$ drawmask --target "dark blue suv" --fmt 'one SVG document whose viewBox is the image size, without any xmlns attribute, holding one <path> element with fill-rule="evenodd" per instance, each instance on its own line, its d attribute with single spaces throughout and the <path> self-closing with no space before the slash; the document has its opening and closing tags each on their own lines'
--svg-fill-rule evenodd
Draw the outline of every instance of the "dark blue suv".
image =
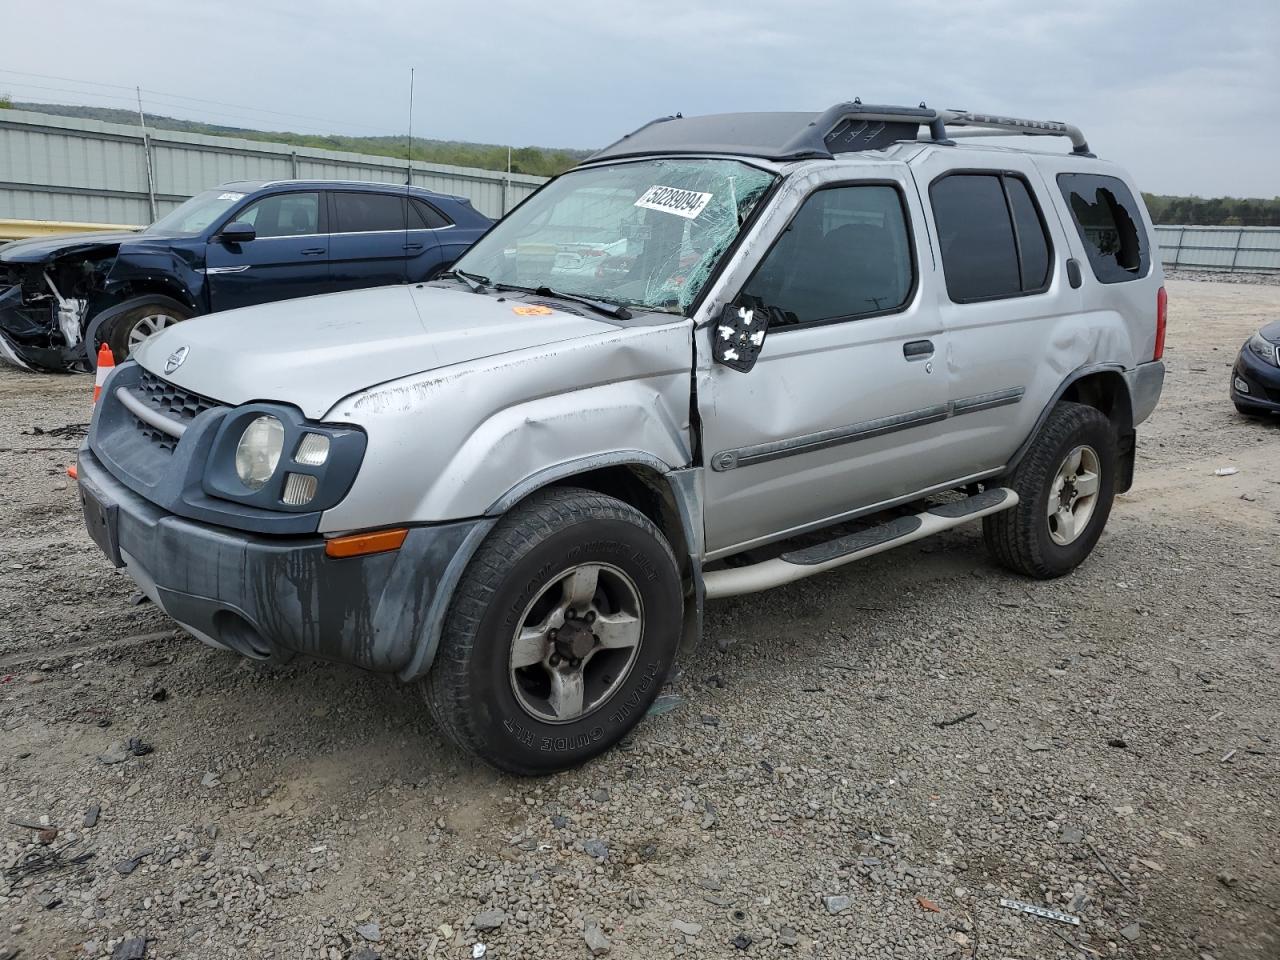
<svg viewBox="0 0 1280 960">
<path fill-rule="evenodd" d="M 100 343 L 107 343 L 121 361 L 143 340 L 167 326 L 193 316 L 306 295 L 431 279 L 448 268 L 492 223 L 465 199 L 400 185 L 331 181 L 231 182 L 190 199 L 140 233 L 91 234 L 19 241 L 0 248 L 0 356 L 27 368 L 57 371 L 91 368 Z"/>
</svg>

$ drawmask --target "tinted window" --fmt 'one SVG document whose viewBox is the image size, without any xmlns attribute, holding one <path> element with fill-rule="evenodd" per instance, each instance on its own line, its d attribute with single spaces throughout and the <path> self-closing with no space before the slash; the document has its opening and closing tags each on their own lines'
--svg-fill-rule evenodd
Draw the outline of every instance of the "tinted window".
<svg viewBox="0 0 1280 960">
<path fill-rule="evenodd" d="M 995 175 L 951 175 L 933 184 L 930 192 L 948 293 L 953 301 L 960 302 L 1018 295 L 1022 292 L 1017 250 L 1000 177 Z"/>
<path fill-rule="evenodd" d="M 1047 285 L 1052 265 L 1051 248 L 1045 226 L 1029 188 L 1020 177 L 1002 172 L 947 175 L 932 184 L 930 193 L 949 298 L 959 303 L 1018 296 L 1042 291 Z"/>
<path fill-rule="evenodd" d="M 822 189 L 808 198 L 742 292 L 744 296 L 784 311 L 789 324 L 852 318 L 896 309 L 905 303 L 913 286 L 913 262 L 902 200 L 894 186 L 867 185 Z"/>
<path fill-rule="evenodd" d="M 308 235 L 317 233 L 319 220 L 319 193 L 289 193 L 269 196 L 251 205 L 234 218 L 236 222 L 245 222 L 254 225 L 257 237 L 262 238 Z"/>
<path fill-rule="evenodd" d="M 1007 192 L 1020 251 L 1021 285 L 1024 291 L 1040 289 L 1048 283 L 1050 271 L 1050 248 L 1043 223 L 1033 197 L 1024 181 L 1016 177 L 1005 177 L 1004 182 Z"/>
<path fill-rule="evenodd" d="M 1070 209 L 1078 232 L 1083 242 L 1095 277 L 1103 283 L 1130 281 L 1146 275 L 1150 262 L 1149 246 L 1137 205 L 1126 185 L 1117 178 L 1088 174 L 1059 174 L 1059 186 Z"/>
<path fill-rule="evenodd" d="M 406 226 L 404 197 L 397 194 L 348 192 L 334 192 L 336 223 L 335 232 L 347 233 L 404 230 Z"/>
<path fill-rule="evenodd" d="M 432 206 L 424 201 L 413 199 L 410 207 L 412 214 L 410 221 L 410 227 L 415 228 L 437 229 L 451 225 L 451 221 Z"/>
</svg>

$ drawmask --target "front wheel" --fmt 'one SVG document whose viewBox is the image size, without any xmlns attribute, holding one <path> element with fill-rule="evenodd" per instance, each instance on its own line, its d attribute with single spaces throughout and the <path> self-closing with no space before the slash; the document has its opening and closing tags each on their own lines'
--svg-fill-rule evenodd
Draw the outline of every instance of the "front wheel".
<svg viewBox="0 0 1280 960">
<path fill-rule="evenodd" d="M 436 723 L 454 742 L 499 769 L 522 775 L 546 774 L 576 766 L 610 748 L 644 716 L 666 677 L 678 648 L 682 619 L 682 586 L 675 559 L 660 531 L 640 512 L 618 500 L 581 488 L 555 488 L 535 494 L 500 520 L 468 566 L 452 599 L 434 668 L 421 686 Z"/>
<path fill-rule="evenodd" d="M 167 328 L 190 318 L 192 314 L 185 306 L 165 296 L 143 297 L 109 322 L 110 328 L 104 331 L 103 341 L 109 346 L 117 362 L 122 362 L 133 354 L 146 340 Z"/>
<path fill-rule="evenodd" d="M 1116 435 L 1111 421 L 1095 407 L 1063 401 L 1054 408 L 1006 484 L 1019 494 L 1020 502 L 1015 508 L 984 517 L 984 541 L 997 562 L 1013 570 L 1041 580 L 1069 573 L 1088 557 L 1101 535 L 1114 501 L 1118 456 Z"/>
</svg>

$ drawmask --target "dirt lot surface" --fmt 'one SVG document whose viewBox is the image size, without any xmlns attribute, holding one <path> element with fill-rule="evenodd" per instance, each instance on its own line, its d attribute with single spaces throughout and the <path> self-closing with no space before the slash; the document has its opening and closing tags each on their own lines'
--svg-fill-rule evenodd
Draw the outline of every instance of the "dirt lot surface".
<svg viewBox="0 0 1280 960">
<path fill-rule="evenodd" d="M 87 415 L 89 382 L 0 370 L 0 575 L 0 958 L 141 957 L 150 957 L 417 958 L 703 957 L 1175 957 L 1275 960 L 1280 950 L 1280 426 L 1237 417 L 1225 392 L 1236 348 L 1266 318 L 1280 316 L 1280 287 L 1171 281 L 1168 379 L 1162 405 L 1140 434 L 1137 486 L 1118 503 L 1098 551 L 1074 576 L 1038 584 L 1001 572 L 985 557 L 976 525 L 789 588 L 711 606 L 706 643 L 668 688 L 676 708 L 648 719 L 626 745 L 580 771 L 535 781 L 507 778 L 475 764 L 441 742 L 415 691 L 332 664 L 256 667 L 185 637 L 100 557 L 82 529 L 74 486 L 63 474 Z M 1004 896 L 1078 916 L 1078 927 L 1001 907 Z"/>
</svg>

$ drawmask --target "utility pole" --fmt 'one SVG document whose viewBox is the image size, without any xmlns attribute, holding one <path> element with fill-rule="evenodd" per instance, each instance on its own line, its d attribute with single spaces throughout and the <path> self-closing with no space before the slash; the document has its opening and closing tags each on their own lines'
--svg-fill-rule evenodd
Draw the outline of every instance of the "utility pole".
<svg viewBox="0 0 1280 960">
<path fill-rule="evenodd" d="M 412 186 L 412 139 L 413 110 L 414 90 L 414 68 L 411 67 L 410 72 L 409 106 L 408 129 L 408 135 L 407 154 L 408 160 L 406 186 Z"/>
<path fill-rule="evenodd" d="M 143 109 L 140 89 L 140 85 L 135 87 L 137 98 L 139 116 L 142 129 L 147 179 L 150 219 L 153 223 L 157 218 L 157 214 L 151 144 L 145 121 L 145 115 Z"/>
</svg>

